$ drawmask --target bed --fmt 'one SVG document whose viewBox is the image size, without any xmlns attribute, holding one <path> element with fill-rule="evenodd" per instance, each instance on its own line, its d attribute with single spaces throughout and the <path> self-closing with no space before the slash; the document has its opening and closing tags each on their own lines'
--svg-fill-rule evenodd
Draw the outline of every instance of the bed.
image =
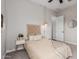
<svg viewBox="0 0 79 59">
<path fill-rule="evenodd" d="M 67 59 L 69 56 L 72 56 L 72 53 L 70 47 L 67 44 L 59 42 L 58 41 L 49 40 L 48 38 L 43 38 L 38 36 L 38 37 L 36 37 L 34 38 L 32 37 L 30 38 L 31 40 L 26 41 L 26 43 L 24 44 L 25 49 L 26 49 L 30 58 L 30 59 Z M 28 32 L 31 32 L 29 33 L 30 36 L 30 33 L 31 33 L 31 36 L 33 34 L 35 36 L 35 34 L 39 34 L 41 32 L 38 29 L 37 30 L 35 29 L 36 31 L 34 32 L 34 29 L 32 33 L 32 28 L 30 29 L 31 31 L 28 31 Z M 35 28 L 38 28 L 39 26 L 36 27 L 35 25 L 30 25 L 30 27 L 35 26 Z M 38 38 L 39 40 L 37 40 Z M 34 40 L 34 39 L 36 39 Z M 34 27 L 33 27 L 34 28 Z M 29 30 L 29 29 L 28 29 Z M 33 40 L 32 40 L 33 39 Z"/>
</svg>

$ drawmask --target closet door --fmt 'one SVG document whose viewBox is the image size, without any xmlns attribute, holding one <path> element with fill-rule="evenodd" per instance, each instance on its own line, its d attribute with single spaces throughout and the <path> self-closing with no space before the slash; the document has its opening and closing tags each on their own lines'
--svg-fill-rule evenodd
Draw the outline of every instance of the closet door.
<svg viewBox="0 0 79 59">
<path fill-rule="evenodd" d="M 58 16 L 60 17 L 56 17 L 56 31 L 55 36 L 56 34 L 56 40 L 63 41 L 64 41 L 64 17 L 62 16 Z"/>
</svg>

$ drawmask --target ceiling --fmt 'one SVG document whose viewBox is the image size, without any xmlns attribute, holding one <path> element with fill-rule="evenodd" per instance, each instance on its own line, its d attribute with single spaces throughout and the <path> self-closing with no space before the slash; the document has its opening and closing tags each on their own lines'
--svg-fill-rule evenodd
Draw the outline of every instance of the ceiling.
<svg viewBox="0 0 79 59">
<path fill-rule="evenodd" d="M 29 0 L 33 2 L 41 5 L 54 10 L 61 10 L 68 7 L 73 5 L 77 3 L 77 0 L 73 0 L 69 1 L 67 0 L 63 0 L 63 3 L 61 4 L 60 5 L 59 0 L 54 0 L 50 3 L 47 2 L 50 0 Z"/>
</svg>

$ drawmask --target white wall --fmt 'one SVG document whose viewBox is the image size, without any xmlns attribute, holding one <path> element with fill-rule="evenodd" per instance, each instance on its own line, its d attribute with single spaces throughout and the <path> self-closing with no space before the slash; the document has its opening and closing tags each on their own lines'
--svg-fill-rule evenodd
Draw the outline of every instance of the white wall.
<svg viewBox="0 0 79 59">
<path fill-rule="evenodd" d="M 77 44 L 77 27 L 73 28 L 69 28 L 68 23 L 71 22 L 69 21 L 74 19 L 77 20 L 77 7 L 78 6 L 74 5 L 70 7 L 66 9 L 65 9 L 57 14 L 60 15 L 64 15 L 65 23 L 65 41 L 75 44 Z"/>
<path fill-rule="evenodd" d="M 6 41 L 5 37 L 6 39 L 6 25 L 4 29 L 4 27 L 2 28 L 1 29 L 1 59 L 4 59 L 4 57 L 6 53 L 5 49 L 6 51 L 5 41 Z M 5 9 L 5 0 L 1 0 L 1 14 L 3 14 L 4 19 L 3 17 L 4 23 L 5 24 L 6 24 L 6 20 Z"/>
<path fill-rule="evenodd" d="M 7 51 L 15 49 L 15 41 L 18 33 L 26 33 L 27 29 L 26 25 L 29 24 L 37 24 L 41 25 L 43 22 L 44 18 L 44 14 L 43 11 L 44 13 L 44 8 L 40 6 L 30 2 L 26 0 L 7 0 L 7 6 L 6 4 L 7 10 L 7 17 L 8 21 L 7 28 L 7 35 L 6 48 Z M 51 15 L 51 11 L 49 14 L 49 12 L 50 10 L 47 11 L 48 13 L 46 13 Z M 49 19 L 50 16 L 46 17 Z M 47 30 L 50 31 L 50 29 Z M 47 32 L 50 33 L 52 32 Z M 49 22 L 51 22 L 50 20 Z"/>
</svg>

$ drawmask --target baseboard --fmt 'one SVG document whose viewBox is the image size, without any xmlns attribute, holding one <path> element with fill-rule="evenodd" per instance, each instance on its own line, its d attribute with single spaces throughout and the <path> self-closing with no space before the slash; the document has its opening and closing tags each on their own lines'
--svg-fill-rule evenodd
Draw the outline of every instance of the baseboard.
<svg viewBox="0 0 79 59">
<path fill-rule="evenodd" d="M 6 53 L 8 53 L 16 51 L 16 49 L 11 49 L 13 50 L 7 50 Z"/>
<path fill-rule="evenodd" d="M 21 47 L 16 50 L 21 50 L 25 48 Z"/>
<path fill-rule="evenodd" d="M 69 42 L 70 41 L 65 41 L 65 42 L 73 45 L 77 45 L 77 43 Z"/>
<path fill-rule="evenodd" d="M 24 49 L 25 48 L 21 47 L 19 48 L 16 50 L 17 49 L 7 50 L 6 53 L 14 52 L 15 51 Z"/>
<path fill-rule="evenodd" d="M 1 59 L 5 59 L 6 54 L 2 56 Z"/>
</svg>

